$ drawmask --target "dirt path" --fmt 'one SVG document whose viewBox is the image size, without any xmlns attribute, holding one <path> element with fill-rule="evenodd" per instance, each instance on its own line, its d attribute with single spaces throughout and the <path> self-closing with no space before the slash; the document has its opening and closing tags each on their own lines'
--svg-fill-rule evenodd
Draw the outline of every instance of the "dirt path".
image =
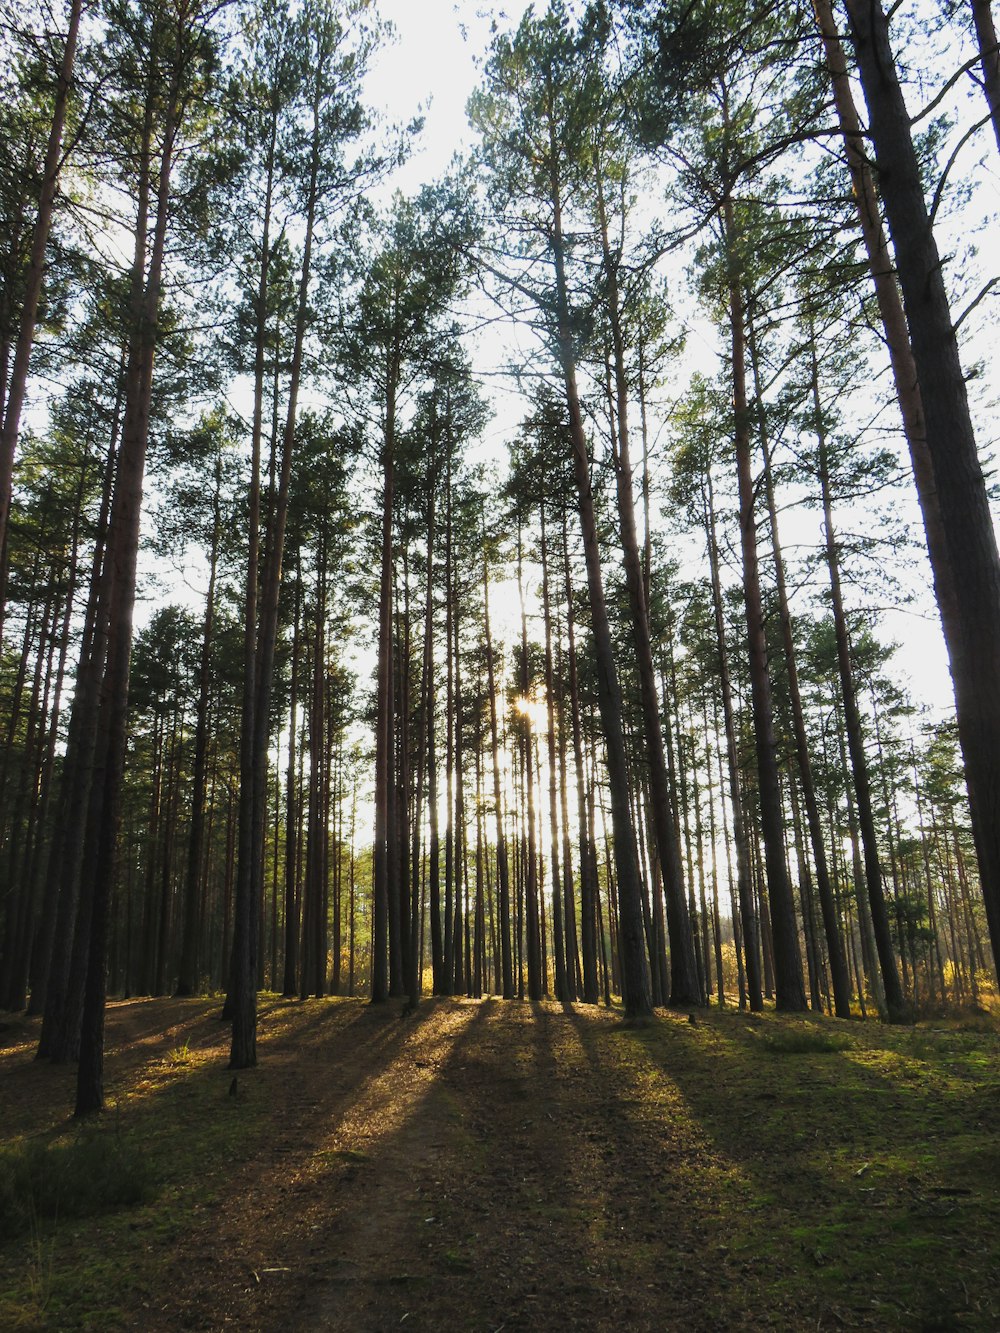
<svg viewBox="0 0 1000 1333">
<path fill-rule="evenodd" d="M 665 1135 L 661 1115 L 644 1103 L 641 1075 L 617 1057 L 620 1028 L 611 1014 L 581 1020 L 557 1007 L 457 1002 L 425 1005 L 415 1019 L 354 1007 L 285 1069 L 276 1070 L 263 1049 L 260 1075 L 285 1098 L 280 1137 L 244 1167 L 227 1202 L 193 1234 L 179 1239 L 171 1261 L 186 1273 L 185 1295 L 147 1319 L 145 1326 L 282 1330 L 368 1330 L 713 1329 L 735 1317 L 725 1253 L 711 1250 L 706 1216 L 731 1206 L 739 1187 L 734 1171 L 683 1114 Z"/>
</svg>

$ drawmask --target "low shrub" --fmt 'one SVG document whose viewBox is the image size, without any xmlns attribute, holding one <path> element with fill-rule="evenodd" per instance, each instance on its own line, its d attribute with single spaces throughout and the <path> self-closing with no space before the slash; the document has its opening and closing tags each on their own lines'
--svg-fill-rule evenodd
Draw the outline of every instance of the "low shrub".
<svg viewBox="0 0 1000 1333">
<path fill-rule="evenodd" d="M 776 1055 L 819 1054 L 837 1053 L 850 1047 L 850 1040 L 845 1035 L 807 1028 L 800 1029 L 783 1029 L 769 1033 L 763 1038 L 762 1043 L 765 1049 Z"/>
<path fill-rule="evenodd" d="M 41 1219 L 81 1218 L 112 1209 L 142 1203 L 152 1195 L 153 1183 L 145 1154 L 118 1133 L 110 1130 L 87 1130 L 70 1142 L 49 1144 L 36 1139 L 0 1152 L 0 1234 L 17 1234 Z"/>
</svg>

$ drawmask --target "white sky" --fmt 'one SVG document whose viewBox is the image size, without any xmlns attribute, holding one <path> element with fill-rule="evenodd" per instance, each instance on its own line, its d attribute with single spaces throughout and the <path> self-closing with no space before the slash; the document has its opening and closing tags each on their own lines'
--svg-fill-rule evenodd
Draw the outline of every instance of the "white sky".
<svg viewBox="0 0 1000 1333">
<path fill-rule="evenodd" d="M 373 105 L 383 110 L 389 120 L 406 121 L 422 109 L 427 119 L 420 147 L 410 162 L 394 177 L 393 185 L 407 193 L 444 173 L 454 152 L 468 147 L 471 139 L 464 107 L 479 81 L 475 61 L 487 49 L 492 15 L 503 27 L 517 22 L 527 6 L 526 0 L 513 0 L 499 7 L 457 3 L 453 0 L 378 0 L 378 11 L 393 25 L 397 38 L 377 55 L 367 84 Z"/>
</svg>

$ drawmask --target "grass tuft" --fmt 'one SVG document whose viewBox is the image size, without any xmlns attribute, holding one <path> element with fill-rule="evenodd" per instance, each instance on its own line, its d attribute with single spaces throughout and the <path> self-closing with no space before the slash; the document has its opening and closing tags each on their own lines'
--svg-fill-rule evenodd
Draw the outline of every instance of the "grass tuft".
<svg viewBox="0 0 1000 1333">
<path fill-rule="evenodd" d="M 188 1065 L 191 1061 L 191 1053 L 189 1043 L 185 1041 L 183 1044 L 172 1049 L 168 1054 L 166 1058 L 169 1065 L 176 1067 L 183 1067 Z"/>
</svg>

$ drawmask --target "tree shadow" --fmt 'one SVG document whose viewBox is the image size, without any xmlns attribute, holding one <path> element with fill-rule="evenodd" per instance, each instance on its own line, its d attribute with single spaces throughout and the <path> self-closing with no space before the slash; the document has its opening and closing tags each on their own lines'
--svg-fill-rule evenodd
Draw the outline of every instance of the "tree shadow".
<svg viewBox="0 0 1000 1333">
<path fill-rule="evenodd" d="M 736 1167 L 749 1186 L 746 1207 L 766 1219 L 766 1225 L 746 1229 L 733 1252 L 777 1310 L 792 1292 L 813 1289 L 812 1308 L 819 1320 L 884 1324 L 968 1321 L 972 1310 L 969 1289 L 985 1278 L 984 1256 L 970 1253 L 972 1209 L 997 1207 L 1000 1172 L 980 1178 L 981 1189 L 969 1190 L 969 1210 L 956 1208 L 949 1173 L 964 1166 L 934 1134 L 934 1100 L 917 1079 L 908 1083 L 864 1057 L 866 1049 L 878 1050 L 878 1032 L 859 1035 L 857 1025 L 820 1018 L 749 1018 L 724 1015 L 699 1015 L 695 1025 L 675 1019 L 628 1037 L 636 1065 L 652 1072 L 653 1086 L 673 1085 L 715 1150 Z M 788 1258 L 797 1256 L 801 1272 L 789 1271 Z"/>
</svg>

